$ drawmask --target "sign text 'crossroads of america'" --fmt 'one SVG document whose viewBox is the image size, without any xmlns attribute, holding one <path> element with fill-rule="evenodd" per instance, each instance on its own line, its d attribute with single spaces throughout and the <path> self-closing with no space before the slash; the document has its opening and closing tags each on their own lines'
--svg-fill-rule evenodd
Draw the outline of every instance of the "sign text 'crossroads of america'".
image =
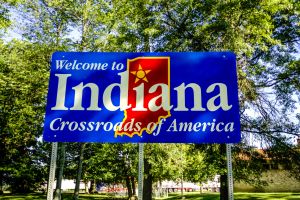
<svg viewBox="0 0 300 200">
<path fill-rule="evenodd" d="M 119 53 L 75 52 L 57 52 L 52 55 L 50 78 L 45 121 L 44 126 L 44 140 L 54 142 L 109 142 L 113 143 L 124 142 L 197 143 L 235 143 L 240 141 L 240 128 L 237 81 L 235 54 L 228 52 L 214 52 L 202 53 L 198 52 L 166 53 Z"/>
</svg>

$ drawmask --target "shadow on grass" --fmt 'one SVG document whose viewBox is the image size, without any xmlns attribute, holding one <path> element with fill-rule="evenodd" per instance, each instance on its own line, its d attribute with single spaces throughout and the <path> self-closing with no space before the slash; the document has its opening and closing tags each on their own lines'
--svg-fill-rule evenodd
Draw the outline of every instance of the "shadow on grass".
<svg viewBox="0 0 300 200">
<path fill-rule="evenodd" d="M 32 194 L 8 194 L 0 195 L 0 200 L 44 200 L 47 198 L 46 195 L 38 194 L 39 193 L 34 193 Z M 100 195 L 92 195 L 80 194 L 79 197 L 80 200 L 127 200 L 127 198 L 125 197 L 116 197 L 103 194 L 104 195 L 98 194 Z M 65 200 L 73 200 L 73 194 L 69 193 L 63 193 L 62 195 L 62 199 Z"/>
<path fill-rule="evenodd" d="M 284 200 L 300 200 L 300 193 L 235 193 L 234 195 L 234 199 L 239 200 L 249 200 L 247 199 L 254 200 L 275 200 L 279 199 Z M 196 193 L 192 194 L 185 194 L 184 196 L 186 200 L 219 200 L 220 198 L 219 193 L 194 194 Z M 177 200 L 182 199 L 181 195 L 177 194 L 170 194 L 168 198 L 165 199 L 168 200 Z"/>
<path fill-rule="evenodd" d="M 28 194 L 24 195 L 6 195 L 0 196 L 0 200 L 44 200 L 46 199 L 46 195 L 36 194 Z M 79 197 L 80 200 L 126 200 L 129 198 L 125 197 L 116 197 L 108 195 L 102 194 L 92 195 L 80 194 Z M 184 196 L 186 200 L 218 200 L 219 198 L 219 194 L 204 194 L 200 195 L 199 193 L 196 193 L 192 194 L 185 194 Z M 171 200 L 182 199 L 181 195 L 179 194 L 170 194 L 167 200 Z M 62 194 L 62 199 L 65 200 L 73 200 L 73 194 L 65 193 Z"/>
<path fill-rule="evenodd" d="M 79 197 L 80 200 L 126 200 L 129 198 L 125 197 L 117 197 L 109 195 L 103 194 L 80 194 Z M 73 194 L 68 194 L 64 193 L 66 194 L 62 194 L 62 199 L 65 200 L 73 200 Z"/>
<path fill-rule="evenodd" d="M 239 193 L 235 194 L 235 199 L 240 200 L 246 199 L 255 200 L 274 200 L 278 199 L 287 200 L 293 200 L 300 199 L 300 193 Z"/>
<path fill-rule="evenodd" d="M 30 194 L 6 194 L 0 195 L 0 199 L 3 200 L 9 200 L 7 199 L 12 200 L 44 200 L 46 199 L 46 195 L 34 193 Z"/>
<path fill-rule="evenodd" d="M 221 199 L 219 197 L 219 193 L 209 194 L 211 193 L 206 194 L 202 194 L 196 193 L 198 194 L 193 193 L 195 194 L 184 194 L 184 199 L 191 200 L 217 200 Z M 175 194 L 170 194 L 168 198 L 167 199 L 167 200 L 171 200 L 182 199 L 181 195 Z"/>
</svg>

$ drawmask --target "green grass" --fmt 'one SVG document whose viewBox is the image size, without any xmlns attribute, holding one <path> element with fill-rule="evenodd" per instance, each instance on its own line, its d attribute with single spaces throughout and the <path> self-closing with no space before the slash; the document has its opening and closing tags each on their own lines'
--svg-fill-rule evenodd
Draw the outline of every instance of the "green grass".
<svg viewBox="0 0 300 200">
<path fill-rule="evenodd" d="M 234 199 L 239 200 L 245 200 L 249 199 L 254 200 L 275 200 L 279 199 L 284 200 L 300 200 L 300 193 L 235 193 L 234 195 Z M 219 200 L 219 193 L 205 193 L 201 195 L 198 193 L 187 193 L 183 196 L 188 200 Z M 180 195 L 178 194 L 170 194 L 168 198 L 163 198 L 166 200 L 171 200 L 182 199 Z"/>
<path fill-rule="evenodd" d="M 243 192 L 247 192 L 254 193 L 258 192 L 277 193 L 282 193 L 299 192 L 300 190 L 300 181 L 295 179 L 294 177 L 291 177 L 289 172 L 285 170 L 270 170 L 268 171 L 263 173 L 261 177 L 261 180 L 265 181 L 269 184 L 268 185 L 260 187 L 254 187 L 250 185 L 243 182 L 235 182 L 234 185 L 234 191 Z"/>
<path fill-rule="evenodd" d="M 300 193 L 238 193 L 235 195 L 236 197 L 235 199 L 245 199 L 262 200 L 274 200 L 278 199 L 285 200 L 300 200 Z"/>
<path fill-rule="evenodd" d="M 46 195 L 42 195 L 34 193 L 32 194 L 25 194 L 27 195 L 19 194 L 6 194 L 0 195 L 0 199 L 3 200 L 7 199 L 14 200 L 37 200 L 46 199 Z"/>
<path fill-rule="evenodd" d="M 184 193 L 184 199 L 191 200 L 219 200 L 219 193 L 207 193 L 199 194 L 199 192 L 190 192 L 188 193 Z M 167 200 L 171 200 L 182 199 L 180 193 L 171 193 L 168 198 L 161 198 Z"/>
<path fill-rule="evenodd" d="M 233 197 L 237 200 L 244 200 L 248 199 L 257 200 L 275 200 L 279 199 L 284 200 L 299 200 L 300 198 L 300 193 L 235 193 Z M 3 200 L 7 199 L 12 200 L 44 200 L 46 199 L 46 195 L 38 194 L 33 193 L 33 194 L 20 195 L 16 195 L 8 194 L 0 195 L 0 199 Z M 207 193 L 201 194 L 193 192 L 194 193 L 185 193 L 183 197 L 187 200 L 219 200 L 219 193 Z M 127 199 L 123 197 L 114 197 L 106 195 L 90 195 L 80 194 L 80 200 L 123 200 Z M 166 200 L 171 200 L 182 199 L 179 193 L 171 193 L 168 198 L 160 198 Z M 71 200 L 72 198 L 72 194 L 63 194 L 63 199 L 66 200 Z"/>
</svg>

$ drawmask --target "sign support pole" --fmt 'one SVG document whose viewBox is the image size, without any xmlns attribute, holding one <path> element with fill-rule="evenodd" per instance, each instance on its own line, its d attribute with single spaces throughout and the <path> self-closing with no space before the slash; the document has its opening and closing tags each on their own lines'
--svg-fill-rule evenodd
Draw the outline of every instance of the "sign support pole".
<svg viewBox="0 0 300 200">
<path fill-rule="evenodd" d="M 139 143 L 139 157 L 138 174 L 138 200 L 142 200 L 143 198 L 143 176 L 144 160 L 144 143 Z"/>
<path fill-rule="evenodd" d="M 57 142 L 53 142 L 52 145 L 51 158 L 50 167 L 49 178 L 48 183 L 47 200 L 53 200 L 53 190 L 55 175 L 56 166 L 57 152 L 57 147 L 58 143 Z"/>
<path fill-rule="evenodd" d="M 233 145 L 230 144 L 226 144 L 226 148 L 227 164 L 227 168 L 228 184 L 228 200 L 234 200 L 233 189 L 233 181 L 232 164 L 231 146 Z"/>
<path fill-rule="evenodd" d="M 138 200 L 143 200 L 143 179 L 144 175 L 143 177 L 144 167 L 144 143 L 140 143 L 138 144 L 139 146 L 139 157 L 138 174 Z M 149 37 L 149 47 L 150 52 L 152 52 L 151 37 Z"/>
</svg>

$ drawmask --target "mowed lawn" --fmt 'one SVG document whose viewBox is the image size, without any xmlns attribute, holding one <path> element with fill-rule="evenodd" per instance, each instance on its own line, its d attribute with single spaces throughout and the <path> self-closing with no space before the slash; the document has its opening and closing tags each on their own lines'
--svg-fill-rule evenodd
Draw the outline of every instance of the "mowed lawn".
<svg viewBox="0 0 300 200">
<path fill-rule="evenodd" d="M 262 200 L 275 200 L 279 199 L 286 200 L 300 200 L 300 193 L 235 193 L 234 195 L 234 199 L 247 200 L 245 199 Z M 0 195 L 0 199 L 2 200 L 6 199 L 13 200 L 44 200 L 46 199 L 46 195 L 36 194 L 32 193 L 34 194 L 20 195 L 12 195 L 8 194 Z M 184 199 L 193 200 L 218 200 L 219 198 L 219 193 L 206 193 L 202 194 L 196 193 L 185 193 L 184 195 Z M 125 200 L 128 198 L 120 197 L 115 197 L 108 195 L 104 195 L 99 194 L 95 195 L 91 195 L 81 194 L 79 199 L 82 200 Z M 182 199 L 180 195 L 181 194 L 170 194 L 169 197 L 165 198 L 158 198 L 156 199 L 174 200 L 178 199 Z M 63 194 L 63 199 L 66 200 L 71 200 L 72 198 L 72 194 Z"/>
</svg>

